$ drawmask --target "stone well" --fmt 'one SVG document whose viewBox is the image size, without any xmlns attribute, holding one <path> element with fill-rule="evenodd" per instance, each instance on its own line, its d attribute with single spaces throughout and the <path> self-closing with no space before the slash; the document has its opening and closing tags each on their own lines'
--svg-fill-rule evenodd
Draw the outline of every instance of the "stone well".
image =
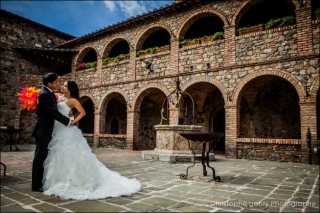
<svg viewBox="0 0 320 213">
<path fill-rule="evenodd" d="M 187 125 L 155 125 L 156 135 L 156 147 L 154 150 L 146 151 L 142 151 L 142 157 L 144 160 L 148 160 L 152 159 L 153 160 L 166 161 L 171 163 L 182 162 L 194 162 L 194 156 L 192 152 L 189 148 L 188 141 L 178 133 L 185 132 L 200 132 L 202 128 L 201 126 Z M 202 143 L 191 143 L 191 148 L 196 152 L 196 158 L 201 157 Z M 210 153 L 209 157 L 210 161 L 214 160 L 214 154 Z"/>
</svg>

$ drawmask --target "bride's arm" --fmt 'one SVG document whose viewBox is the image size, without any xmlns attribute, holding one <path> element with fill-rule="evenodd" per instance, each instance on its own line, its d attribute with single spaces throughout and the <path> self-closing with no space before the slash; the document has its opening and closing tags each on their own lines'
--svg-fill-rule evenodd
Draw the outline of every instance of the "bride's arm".
<svg viewBox="0 0 320 213">
<path fill-rule="evenodd" d="M 76 108 L 79 114 L 78 115 L 75 119 L 75 120 L 72 121 L 72 125 L 74 125 L 76 123 L 86 115 L 86 113 L 79 101 L 77 99 L 73 99 L 73 104 L 72 104 L 74 108 Z"/>
</svg>

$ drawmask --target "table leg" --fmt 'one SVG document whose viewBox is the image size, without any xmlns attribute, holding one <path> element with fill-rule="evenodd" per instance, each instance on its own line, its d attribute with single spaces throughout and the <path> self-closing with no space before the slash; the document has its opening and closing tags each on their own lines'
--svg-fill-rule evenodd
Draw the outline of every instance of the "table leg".
<svg viewBox="0 0 320 213">
<path fill-rule="evenodd" d="M 2 176 L 6 176 L 6 168 L 5 164 L 4 164 L 1 162 L 0 161 L 1 165 L 5 166 L 4 167 L 4 175 Z"/>
<path fill-rule="evenodd" d="M 219 176 L 215 176 L 215 169 L 209 165 L 209 154 L 210 152 L 213 148 L 213 141 L 211 142 L 209 142 L 209 148 L 207 152 L 206 163 L 207 161 L 207 166 L 212 169 L 213 173 L 213 179 L 218 182 L 220 182 L 220 180 L 221 180 Z"/>
<path fill-rule="evenodd" d="M 186 174 L 180 174 L 180 178 L 183 179 L 187 179 L 188 175 L 188 172 L 189 168 L 196 166 L 195 165 L 196 159 L 195 161 L 196 156 L 195 158 L 195 153 L 193 149 L 191 148 L 191 144 L 189 140 L 188 141 L 189 149 L 191 150 L 194 156 L 194 164 L 193 165 L 188 167 L 186 171 Z"/>
<path fill-rule="evenodd" d="M 12 133 L 11 135 L 10 133 L 10 137 L 8 142 L 10 146 L 10 151 L 12 151 L 12 145 L 16 146 L 15 147 L 15 150 L 18 151 L 19 149 L 15 143 L 14 145 L 14 140 L 16 137 L 16 133 Z M 5 145 L 6 145 L 8 144 L 4 144 L 2 147 Z M 1 149 L 2 151 L 2 148 Z"/>
<path fill-rule="evenodd" d="M 13 138 L 13 134 L 14 133 L 10 134 L 10 140 L 9 142 L 10 146 L 10 151 L 12 151 Z"/>
<path fill-rule="evenodd" d="M 203 172 L 203 176 L 207 176 L 206 165 L 205 164 L 205 160 L 206 156 L 205 158 L 206 143 L 204 141 L 203 145 L 202 154 L 202 160 Z M 208 160 L 208 157 L 207 158 Z"/>
</svg>

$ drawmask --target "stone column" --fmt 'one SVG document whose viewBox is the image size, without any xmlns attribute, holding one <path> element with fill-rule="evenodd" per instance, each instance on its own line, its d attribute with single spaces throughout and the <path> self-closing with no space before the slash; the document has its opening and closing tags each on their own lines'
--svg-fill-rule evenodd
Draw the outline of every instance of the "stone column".
<svg viewBox="0 0 320 213">
<path fill-rule="evenodd" d="M 310 129 L 311 135 L 312 160 L 312 164 L 315 164 L 317 161 L 317 156 L 314 152 L 313 150 L 317 145 L 317 124 L 316 119 L 317 121 L 316 114 L 316 102 L 309 102 L 305 103 L 300 103 L 300 110 L 301 130 L 301 138 L 302 142 L 301 146 L 302 156 L 302 162 L 300 163 L 304 163 L 307 164 L 308 162 L 309 151 L 307 145 L 307 136 L 308 128 Z"/>
<path fill-rule="evenodd" d="M 97 64 L 96 71 L 97 75 L 96 80 L 96 86 L 100 86 L 102 82 L 102 57 L 99 56 L 97 59 Z"/>
<path fill-rule="evenodd" d="M 140 126 L 139 121 L 140 111 L 128 110 L 127 111 L 127 134 L 126 149 L 131 150 L 136 150 L 140 147 L 138 147 L 139 133 Z"/>
<path fill-rule="evenodd" d="M 105 109 L 100 111 L 102 111 L 100 114 L 100 126 L 99 124 L 100 129 L 100 133 L 105 134 L 107 134 L 106 127 L 107 123 L 106 125 L 106 114 Z"/>
<path fill-rule="evenodd" d="M 128 81 L 133 80 L 137 79 L 136 78 L 136 49 L 130 49 L 130 60 L 128 70 Z"/>
<path fill-rule="evenodd" d="M 76 62 L 74 57 L 73 60 L 71 62 L 71 79 L 76 80 L 75 78 L 76 66 Z"/>
<path fill-rule="evenodd" d="M 100 125 L 100 112 L 96 109 L 94 113 L 94 128 L 93 143 L 93 147 L 99 147 L 99 141 Z"/>
<path fill-rule="evenodd" d="M 311 7 L 304 7 L 296 10 L 295 9 L 296 15 L 296 20 L 297 40 L 297 47 L 298 55 L 304 55 L 313 54 L 312 39 L 312 28 L 311 11 Z"/>
<path fill-rule="evenodd" d="M 179 109 L 176 107 L 171 105 L 169 109 L 169 125 L 178 125 L 179 113 Z"/>
<path fill-rule="evenodd" d="M 225 106 L 225 156 L 229 158 L 236 158 L 237 156 L 236 138 L 238 137 L 240 131 L 239 126 L 240 128 L 239 122 L 240 124 L 240 110 L 235 106 Z"/>
<path fill-rule="evenodd" d="M 236 26 L 234 25 L 229 25 L 224 27 L 224 38 L 225 36 L 224 42 L 225 40 L 224 49 L 224 62 L 225 66 L 230 66 L 235 65 L 236 51 L 235 38 Z"/>
<path fill-rule="evenodd" d="M 169 40 L 171 41 L 170 52 L 170 74 L 178 74 L 179 72 L 179 39 L 177 38 L 176 38 Z"/>
</svg>

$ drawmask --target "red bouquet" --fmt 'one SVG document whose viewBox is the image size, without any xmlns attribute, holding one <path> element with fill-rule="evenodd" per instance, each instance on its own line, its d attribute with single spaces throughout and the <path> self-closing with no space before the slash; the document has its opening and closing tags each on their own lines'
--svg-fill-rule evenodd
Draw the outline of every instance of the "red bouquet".
<svg viewBox="0 0 320 213">
<path fill-rule="evenodd" d="M 25 109 L 30 110 L 34 110 L 37 108 L 38 102 L 38 98 L 40 91 L 40 89 L 36 89 L 35 87 L 26 87 L 25 89 L 24 87 L 20 93 L 18 93 L 19 100 L 20 102 L 20 106 Z"/>
</svg>

